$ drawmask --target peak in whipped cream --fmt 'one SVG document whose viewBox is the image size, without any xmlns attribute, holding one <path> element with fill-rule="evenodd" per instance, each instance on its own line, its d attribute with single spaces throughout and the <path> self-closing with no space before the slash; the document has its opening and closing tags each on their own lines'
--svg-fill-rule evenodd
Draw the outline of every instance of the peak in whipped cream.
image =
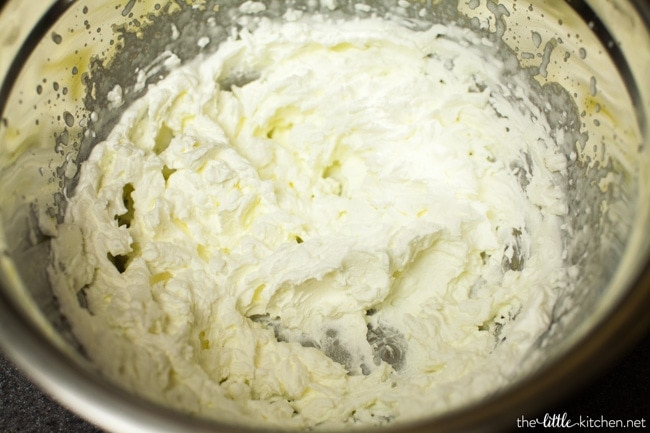
<svg viewBox="0 0 650 433">
<path fill-rule="evenodd" d="M 561 223 L 568 209 L 560 178 L 567 166 L 555 140 L 560 135 L 546 119 L 532 77 L 514 67 L 495 43 L 465 28 L 436 25 L 420 32 L 380 18 L 335 21 L 314 15 L 288 23 L 262 18 L 255 30 L 244 30 L 222 43 L 217 51 L 176 68 L 127 109 L 106 140 L 95 147 L 83 165 L 79 182 L 54 242 L 50 277 L 64 312 L 86 352 L 104 375 L 141 395 L 185 412 L 228 422 L 288 428 L 341 428 L 409 421 L 445 411 L 490 395 L 516 378 L 521 361 L 548 327 L 558 288 L 567 284 L 562 255 Z"/>
</svg>

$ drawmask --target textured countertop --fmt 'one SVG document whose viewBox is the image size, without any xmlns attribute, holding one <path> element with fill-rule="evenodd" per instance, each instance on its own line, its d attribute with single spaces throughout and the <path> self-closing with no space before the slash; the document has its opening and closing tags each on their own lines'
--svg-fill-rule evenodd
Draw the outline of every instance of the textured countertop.
<svg viewBox="0 0 650 433">
<path fill-rule="evenodd" d="M 650 431 L 650 333 L 637 346 L 609 371 L 567 401 L 549 409 L 547 413 L 552 414 L 567 413 L 569 418 L 575 421 L 580 416 L 600 419 L 645 420 L 646 429 L 626 429 L 626 431 Z M 44 394 L 20 373 L 7 359 L 0 355 L 0 433 L 53 433 L 57 432 L 92 433 L 102 433 L 102 430 L 88 423 L 61 406 Z M 512 420 L 512 431 L 518 431 L 516 420 Z M 591 427 L 590 431 L 603 431 Z"/>
</svg>

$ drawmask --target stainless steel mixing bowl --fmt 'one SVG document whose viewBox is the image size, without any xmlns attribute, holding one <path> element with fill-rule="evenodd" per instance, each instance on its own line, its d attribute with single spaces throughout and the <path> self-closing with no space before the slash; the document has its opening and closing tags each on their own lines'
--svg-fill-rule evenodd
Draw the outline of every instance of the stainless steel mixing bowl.
<svg viewBox="0 0 650 433">
<path fill-rule="evenodd" d="M 202 50 L 215 50 L 233 23 L 245 26 L 246 18 L 235 0 L 188 2 L 51 0 L 38 2 L 9 0 L 0 9 L 0 222 L 0 342 L 4 350 L 37 383 L 82 416 L 110 431 L 196 432 L 246 430 L 188 416 L 139 398 L 98 375 L 59 311 L 45 272 L 49 259 L 48 228 L 59 222 L 65 207 L 65 196 L 73 191 L 80 164 L 111 127 L 125 105 L 146 91 L 134 72 L 137 68 L 149 84 L 168 73 L 158 54 L 170 49 L 186 61 Z M 553 324 L 534 346 L 545 357 L 522 367 L 522 377 L 500 392 L 481 401 L 411 425 L 396 427 L 413 431 L 488 431 L 511 425 L 519 416 L 537 413 L 592 377 L 639 337 L 649 326 L 650 288 L 650 81 L 650 3 L 643 1 L 499 1 L 367 1 L 368 8 L 354 5 L 360 2 L 295 0 L 289 3 L 265 0 L 267 15 L 279 15 L 288 7 L 343 16 L 368 13 L 393 14 L 416 23 L 453 20 L 503 39 L 542 85 L 562 85 L 573 97 L 580 119 L 569 127 L 584 134 L 582 139 L 563 149 L 572 162 L 564 188 L 571 200 L 569 226 L 572 235 L 565 240 L 567 265 L 578 266 L 572 290 L 563 292 L 553 311 Z M 123 107 L 106 97 L 117 83 L 125 90 Z M 182 36 L 172 38 L 172 23 Z M 205 35 L 211 43 L 196 44 Z"/>
</svg>

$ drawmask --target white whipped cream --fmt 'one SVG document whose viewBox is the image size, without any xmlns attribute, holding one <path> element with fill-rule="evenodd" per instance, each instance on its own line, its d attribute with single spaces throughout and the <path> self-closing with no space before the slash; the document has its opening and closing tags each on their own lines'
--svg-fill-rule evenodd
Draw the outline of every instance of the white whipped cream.
<svg viewBox="0 0 650 433">
<path fill-rule="evenodd" d="M 128 109 L 107 140 L 96 147 L 82 168 L 81 178 L 54 243 L 51 279 L 77 337 L 102 372 L 135 392 L 187 412 L 231 422 L 303 428 L 378 424 L 438 413 L 490 394 L 515 378 L 522 358 L 548 326 L 557 288 L 565 284 L 559 223 L 567 208 L 563 192 L 553 179 L 565 169 L 566 157 L 556 152 L 545 117 L 527 97 L 531 88 L 520 75 L 503 76 L 507 69 L 489 42 L 465 29 L 436 25 L 426 31 L 412 31 L 380 18 L 335 23 L 307 17 L 290 24 L 261 20 L 259 28 L 223 43 L 216 53 L 177 68 Z"/>
</svg>

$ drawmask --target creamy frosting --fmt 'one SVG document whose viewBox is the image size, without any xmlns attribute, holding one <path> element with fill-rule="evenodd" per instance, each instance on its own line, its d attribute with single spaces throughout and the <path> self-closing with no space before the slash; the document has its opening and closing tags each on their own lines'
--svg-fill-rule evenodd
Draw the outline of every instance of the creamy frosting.
<svg viewBox="0 0 650 433">
<path fill-rule="evenodd" d="M 261 19 L 255 31 L 243 30 L 210 54 L 178 67 L 126 110 L 120 122 L 83 165 L 80 180 L 53 245 L 52 283 L 77 337 L 102 373 L 142 395 L 187 412 L 231 422 L 292 427 L 345 427 L 419 418 L 484 397 L 516 378 L 519 362 L 548 327 L 557 289 L 565 284 L 560 226 L 568 204 L 555 176 L 566 170 L 566 161 L 551 138 L 552 127 L 528 96 L 533 91 L 525 75 L 517 73 L 491 42 L 464 28 L 436 25 L 425 31 L 410 30 L 389 20 L 369 19 L 335 22 L 320 17 L 304 17 L 292 23 Z M 121 89 L 114 89 L 113 103 L 121 104 Z"/>
</svg>

